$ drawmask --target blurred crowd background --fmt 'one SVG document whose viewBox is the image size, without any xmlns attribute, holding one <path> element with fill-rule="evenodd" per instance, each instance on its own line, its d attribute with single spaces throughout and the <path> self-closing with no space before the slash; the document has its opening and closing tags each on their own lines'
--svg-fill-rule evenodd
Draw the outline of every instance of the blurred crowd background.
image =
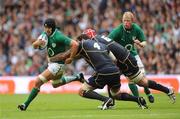
<svg viewBox="0 0 180 119">
<path fill-rule="evenodd" d="M 55 18 L 60 29 L 63 33 L 72 38 L 76 38 L 81 32 L 83 30 L 89 27 L 95 28 L 99 34 L 107 34 L 112 31 L 112 29 L 119 25 L 122 21 L 122 14 L 126 11 L 132 11 L 136 17 L 136 23 L 142 27 L 147 38 L 148 46 L 142 50 L 138 50 L 145 67 L 147 74 L 180 74 L 180 0 L 0 0 L 0 76 L 17 76 L 28 75 L 32 76 L 37 75 L 44 70 L 47 66 L 46 54 L 42 51 L 34 50 L 31 45 L 31 44 L 43 30 L 43 22 L 46 18 L 51 17 Z M 78 72 L 82 72 L 85 74 L 90 74 L 94 71 L 86 64 L 84 60 L 77 60 L 72 64 L 67 66 L 66 74 L 72 74 Z"/>
</svg>

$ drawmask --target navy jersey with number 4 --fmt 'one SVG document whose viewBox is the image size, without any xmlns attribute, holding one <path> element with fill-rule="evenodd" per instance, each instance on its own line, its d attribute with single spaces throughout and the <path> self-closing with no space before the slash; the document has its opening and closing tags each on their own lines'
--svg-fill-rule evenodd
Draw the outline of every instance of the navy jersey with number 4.
<svg viewBox="0 0 180 119">
<path fill-rule="evenodd" d="M 103 35 L 101 36 L 102 35 L 97 35 L 94 39 L 97 41 L 102 43 L 106 45 L 107 47 L 108 45 L 109 50 L 113 53 L 116 58 L 117 59 L 121 61 L 119 62 L 124 62 L 124 61 L 128 56 L 130 53 L 129 51 L 122 46 L 117 43 L 109 38 Z"/>
<path fill-rule="evenodd" d="M 79 47 L 78 54 L 84 58 L 92 67 L 96 72 L 103 74 L 109 74 L 117 72 L 119 72 L 119 71 L 118 67 L 114 64 L 111 58 L 109 57 L 108 52 L 108 47 L 104 44 L 91 40 L 83 40 L 82 42 L 81 40 Z"/>
</svg>

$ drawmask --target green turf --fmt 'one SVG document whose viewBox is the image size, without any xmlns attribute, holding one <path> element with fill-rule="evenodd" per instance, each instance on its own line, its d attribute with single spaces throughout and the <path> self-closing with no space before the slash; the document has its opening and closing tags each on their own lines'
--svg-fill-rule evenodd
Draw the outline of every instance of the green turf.
<svg viewBox="0 0 180 119">
<path fill-rule="evenodd" d="M 0 95 L 0 119 L 180 119 L 180 94 L 177 95 L 177 100 L 175 104 L 171 104 L 169 101 L 167 96 L 162 94 L 156 94 L 155 97 L 155 103 L 153 104 L 148 104 L 150 108 L 145 110 L 138 108 L 136 103 L 119 101 L 116 102 L 116 108 L 111 110 L 104 110 L 104 111 L 97 108 L 97 106 L 101 104 L 101 102 L 97 101 L 90 100 L 82 98 L 77 95 L 69 94 L 53 94 L 55 95 L 49 94 L 42 94 L 37 97 L 27 110 L 22 112 L 17 109 L 17 105 L 23 102 L 27 97 L 27 95 Z"/>
</svg>

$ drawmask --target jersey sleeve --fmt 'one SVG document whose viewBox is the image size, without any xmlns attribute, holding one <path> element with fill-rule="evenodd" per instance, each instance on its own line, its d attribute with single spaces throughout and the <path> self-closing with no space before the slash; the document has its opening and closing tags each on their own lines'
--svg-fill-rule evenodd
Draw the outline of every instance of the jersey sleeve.
<svg viewBox="0 0 180 119">
<path fill-rule="evenodd" d="M 67 46 L 70 46 L 71 42 L 72 39 L 71 39 L 63 34 L 61 34 L 57 36 L 57 38 L 58 42 L 62 42 L 63 43 Z"/>
<path fill-rule="evenodd" d="M 118 40 L 117 36 L 120 36 L 118 35 L 120 31 L 118 26 L 117 28 L 113 29 L 113 30 L 108 36 L 108 38 L 112 39 L 114 41 Z"/>
<path fill-rule="evenodd" d="M 141 29 L 139 26 L 138 31 L 137 39 L 142 42 L 147 40 L 146 39 L 146 38 L 144 33 L 142 29 Z"/>
</svg>

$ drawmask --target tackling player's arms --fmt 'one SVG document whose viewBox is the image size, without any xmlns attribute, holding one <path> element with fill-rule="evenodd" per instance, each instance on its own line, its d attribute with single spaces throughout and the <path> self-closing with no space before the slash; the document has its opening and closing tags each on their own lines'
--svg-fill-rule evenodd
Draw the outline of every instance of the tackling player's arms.
<svg viewBox="0 0 180 119">
<path fill-rule="evenodd" d="M 63 53 L 60 53 L 54 56 L 49 58 L 50 61 L 52 62 L 56 62 L 62 60 L 66 60 L 69 56 L 70 58 L 70 52 L 72 51 L 69 50 Z"/>
<path fill-rule="evenodd" d="M 70 64 L 76 55 L 77 54 L 79 45 L 77 41 L 73 40 L 71 40 L 70 49 L 70 54 L 69 59 L 68 57 L 65 61 L 66 64 Z"/>
<path fill-rule="evenodd" d="M 72 61 L 76 55 L 78 48 L 79 45 L 78 44 L 75 40 L 72 40 L 71 43 L 70 48 L 71 46 L 70 50 L 67 51 L 63 53 L 60 53 L 54 56 L 49 58 L 50 61 L 53 62 L 60 61 L 61 60 L 65 60 L 67 64 L 71 63 Z"/>
</svg>

